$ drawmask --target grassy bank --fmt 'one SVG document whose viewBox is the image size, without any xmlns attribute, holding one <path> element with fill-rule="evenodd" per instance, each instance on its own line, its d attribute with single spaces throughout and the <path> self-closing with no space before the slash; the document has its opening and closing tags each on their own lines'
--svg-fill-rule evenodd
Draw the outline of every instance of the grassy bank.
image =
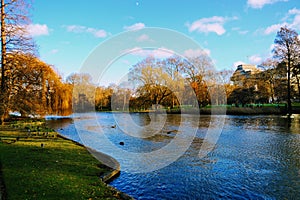
<svg viewBox="0 0 300 200">
<path fill-rule="evenodd" d="M 111 170 L 100 163 L 83 147 L 76 144 L 71 141 L 60 138 L 56 132 L 51 132 L 43 126 L 43 122 L 29 122 L 27 123 L 13 123 L 0 128 L 0 160 L 2 168 L 2 177 L 5 184 L 5 191 L 7 199 L 64 199 L 124 199 L 123 195 L 108 186 L 99 178 L 104 174 Z"/>
<path fill-rule="evenodd" d="M 244 105 L 236 105 L 238 106 L 228 105 L 208 106 L 201 108 L 199 108 L 200 114 L 208 115 L 213 114 L 242 115 L 267 115 L 271 114 L 276 115 L 283 115 L 287 113 L 287 109 L 285 104 L 248 104 Z M 172 114 L 178 114 L 182 113 L 193 114 L 199 114 L 198 110 L 192 107 L 187 107 L 189 108 L 185 108 L 179 109 L 180 108 L 174 109 L 166 110 L 167 113 Z M 300 104 L 298 103 L 293 103 L 292 106 L 292 113 L 296 114 L 300 114 Z"/>
</svg>

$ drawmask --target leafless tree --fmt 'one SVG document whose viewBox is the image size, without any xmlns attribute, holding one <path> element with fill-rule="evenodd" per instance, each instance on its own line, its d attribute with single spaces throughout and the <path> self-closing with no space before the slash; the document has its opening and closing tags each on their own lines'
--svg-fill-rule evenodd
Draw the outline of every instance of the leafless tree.
<svg viewBox="0 0 300 200">
<path fill-rule="evenodd" d="M 291 74 L 293 67 L 297 66 L 299 64 L 300 46 L 300 42 L 298 37 L 298 33 L 294 30 L 290 29 L 289 28 L 285 26 L 286 27 L 281 27 L 281 28 L 277 33 L 276 37 L 274 41 L 275 45 L 274 50 L 273 48 L 274 57 L 280 61 L 285 63 L 287 68 L 287 87 L 288 91 L 287 98 L 288 113 L 290 116 L 292 112 L 291 97 Z"/>
</svg>

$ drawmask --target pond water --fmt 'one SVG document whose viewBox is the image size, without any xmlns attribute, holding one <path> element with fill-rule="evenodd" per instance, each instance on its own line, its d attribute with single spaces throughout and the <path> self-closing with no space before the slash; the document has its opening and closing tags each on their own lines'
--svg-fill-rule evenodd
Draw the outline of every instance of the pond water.
<svg viewBox="0 0 300 200">
<path fill-rule="evenodd" d="M 225 116 L 225 121 L 222 127 L 222 132 L 217 142 L 206 156 L 199 157 L 199 153 L 208 129 L 215 129 L 210 126 L 211 120 L 218 120 L 219 116 L 206 116 L 186 115 L 184 124 L 180 115 L 167 115 L 162 119 L 140 113 L 131 114 L 125 117 L 121 115 L 116 118 L 116 114 L 110 113 L 97 113 L 93 114 L 76 115 L 73 119 L 65 119 L 49 120 L 47 123 L 63 135 L 110 155 L 120 162 L 122 171 L 119 177 L 112 181 L 111 185 L 137 199 L 277 199 L 300 199 L 300 117 L 298 116 L 290 120 L 280 116 Z M 150 164 L 144 164 L 141 157 L 170 145 L 179 135 L 192 136 L 191 144 L 185 149 L 180 147 L 181 143 L 176 143 L 179 148 L 172 147 L 171 151 L 185 150 L 173 163 L 168 160 L 172 155 L 162 153 L 159 160 L 152 159 Z M 130 119 L 142 126 L 151 125 L 151 121 L 158 122 L 146 129 L 139 129 L 130 124 Z M 105 136 L 110 141 L 110 145 L 99 142 Z M 79 131 L 77 125 L 81 123 L 86 127 Z M 98 136 L 99 126 L 104 135 Z M 153 167 L 154 171 L 146 170 L 149 165 Z M 167 166 L 159 165 L 165 159 Z M 136 129 L 140 131 L 133 131 L 129 135 L 128 130 Z M 140 156 L 130 157 L 131 154 Z M 97 119 L 98 124 L 92 119 Z M 125 145 L 120 145 L 121 141 Z"/>
</svg>

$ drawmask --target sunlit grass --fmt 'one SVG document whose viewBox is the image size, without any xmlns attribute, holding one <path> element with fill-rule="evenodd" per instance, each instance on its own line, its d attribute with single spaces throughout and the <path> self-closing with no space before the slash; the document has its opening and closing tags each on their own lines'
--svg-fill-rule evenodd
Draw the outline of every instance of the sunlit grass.
<svg viewBox="0 0 300 200">
<path fill-rule="evenodd" d="M 0 158 L 8 199 L 117 199 L 119 198 L 115 191 L 107 187 L 100 179 L 100 175 L 108 172 L 109 169 L 100 164 L 84 147 L 77 145 L 71 141 L 60 138 L 55 132 L 44 132 L 46 129 L 36 132 L 28 132 L 25 127 L 28 126 L 37 130 L 36 125 L 28 124 L 23 124 L 22 126 L 14 127 L 10 125 L 3 127 L 0 133 L 1 140 L 0 145 Z"/>
</svg>

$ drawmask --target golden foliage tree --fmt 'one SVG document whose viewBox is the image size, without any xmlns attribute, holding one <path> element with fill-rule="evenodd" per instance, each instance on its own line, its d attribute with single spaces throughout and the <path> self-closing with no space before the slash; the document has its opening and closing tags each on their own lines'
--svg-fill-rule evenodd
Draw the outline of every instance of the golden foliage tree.
<svg viewBox="0 0 300 200">
<path fill-rule="evenodd" d="M 67 114 L 71 109 L 71 91 L 69 85 L 62 83 L 60 78 L 50 65 L 43 62 L 36 57 L 30 54 L 24 54 L 16 52 L 7 55 L 6 85 L 6 91 L 7 99 L 4 103 L 2 118 L 6 118 L 9 112 L 18 112 L 24 116 L 32 115 L 33 116 L 37 115 L 42 116 L 48 114 Z"/>
<path fill-rule="evenodd" d="M 1 23 L 1 27 L 0 31 L 1 35 L 0 39 L 1 47 L 1 82 L 0 109 L 1 121 L 3 122 L 4 118 L 3 117 L 7 115 L 6 110 L 7 110 L 6 106 L 12 103 L 8 101 L 11 99 L 8 92 L 9 88 L 8 87 L 9 83 L 8 78 L 10 70 L 9 56 L 14 52 L 30 53 L 34 53 L 35 50 L 33 41 L 27 32 L 26 26 L 29 22 L 28 13 L 28 9 L 30 4 L 25 0 L 1 0 Z"/>
</svg>

